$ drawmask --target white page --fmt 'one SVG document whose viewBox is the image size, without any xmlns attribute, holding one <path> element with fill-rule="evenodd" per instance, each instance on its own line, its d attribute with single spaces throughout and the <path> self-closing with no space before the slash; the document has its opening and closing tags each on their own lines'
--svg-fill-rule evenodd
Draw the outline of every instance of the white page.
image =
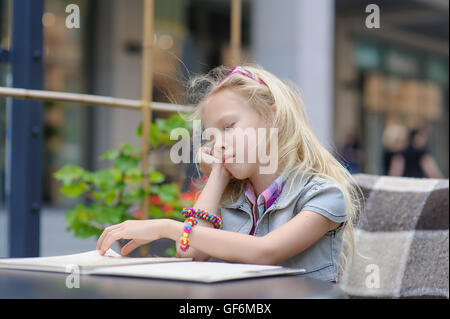
<svg viewBox="0 0 450 319">
<path fill-rule="evenodd" d="M 59 271 L 65 272 L 68 265 L 77 265 L 82 273 L 90 272 L 93 268 L 97 267 L 114 266 L 145 263 L 175 262 L 193 260 L 190 258 L 163 257 L 148 257 L 144 258 L 136 257 L 126 257 L 122 256 L 110 248 L 103 256 L 96 250 L 76 254 L 46 257 L 9 258 L 0 258 L 0 268 L 2 268 L 36 270 Z"/>
<path fill-rule="evenodd" d="M 278 275 L 283 274 L 296 274 L 304 272 L 304 269 L 295 269 L 278 266 L 231 263 L 219 262 L 199 262 L 192 261 L 188 262 L 182 262 L 166 264 L 154 264 L 140 265 L 120 266 L 112 268 L 97 268 L 91 274 L 98 275 L 111 275 L 168 279 L 183 280 L 205 282 L 213 282 L 244 278 Z"/>
</svg>

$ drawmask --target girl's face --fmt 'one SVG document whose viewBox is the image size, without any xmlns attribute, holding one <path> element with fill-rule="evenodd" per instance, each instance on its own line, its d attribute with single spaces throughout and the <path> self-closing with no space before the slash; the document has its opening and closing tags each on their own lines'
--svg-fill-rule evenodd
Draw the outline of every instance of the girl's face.
<svg viewBox="0 0 450 319">
<path fill-rule="evenodd" d="M 257 174 L 259 165 L 258 150 L 256 146 L 258 130 L 258 128 L 267 128 L 263 120 L 258 113 L 253 110 L 247 103 L 245 98 L 235 91 L 230 89 L 224 89 L 212 95 L 203 110 L 202 116 L 202 120 L 205 131 L 209 128 L 215 128 L 218 135 L 212 136 L 209 140 L 215 149 L 221 152 L 225 168 L 236 178 L 241 180 Z M 245 132 L 253 131 L 255 139 Z"/>
</svg>

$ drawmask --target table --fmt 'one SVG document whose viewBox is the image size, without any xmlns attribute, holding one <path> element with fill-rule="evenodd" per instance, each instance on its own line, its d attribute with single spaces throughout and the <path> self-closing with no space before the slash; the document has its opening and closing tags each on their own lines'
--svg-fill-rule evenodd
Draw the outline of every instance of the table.
<svg viewBox="0 0 450 319">
<path fill-rule="evenodd" d="M 204 283 L 156 279 L 109 276 L 91 275 L 80 275 L 80 288 L 66 288 L 66 279 L 69 273 L 62 273 L 20 270 L 0 269 L 0 299 L 9 298 L 103 298 L 164 299 L 292 299 L 315 298 L 347 298 L 344 292 L 335 284 L 298 275 L 279 276 L 244 279 L 214 283 Z"/>
</svg>

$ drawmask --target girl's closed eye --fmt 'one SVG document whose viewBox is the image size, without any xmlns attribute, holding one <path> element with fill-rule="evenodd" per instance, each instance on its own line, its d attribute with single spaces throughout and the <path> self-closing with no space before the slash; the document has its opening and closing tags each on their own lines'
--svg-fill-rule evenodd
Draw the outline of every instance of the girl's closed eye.
<svg viewBox="0 0 450 319">
<path fill-rule="evenodd" d="M 229 129 L 233 128 L 236 122 L 232 122 L 234 123 L 229 124 L 224 127 L 225 130 L 229 130 Z"/>
</svg>

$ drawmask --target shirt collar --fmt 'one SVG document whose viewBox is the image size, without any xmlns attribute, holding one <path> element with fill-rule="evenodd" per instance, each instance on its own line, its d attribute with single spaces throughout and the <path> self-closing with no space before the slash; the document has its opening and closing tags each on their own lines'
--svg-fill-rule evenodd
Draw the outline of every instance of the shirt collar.
<svg viewBox="0 0 450 319">
<path fill-rule="evenodd" d="M 276 207 L 273 209 L 283 209 L 292 203 L 292 201 L 298 198 L 299 194 L 304 191 L 304 186 L 310 181 L 314 174 L 308 171 L 303 171 L 297 175 L 289 174 L 288 172 L 286 184 L 296 185 L 296 187 L 291 187 L 291 190 L 288 192 L 282 192 L 279 196 L 275 205 Z M 234 201 L 221 204 L 221 208 L 234 209 L 240 209 L 246 212 L 251 215 L 251 206 L 250 209 L 245 208 L 246 204 L 252 206 L 246 198 L 245 191 L 242 191 L 238 198 Z"/>
<path fill-rule="evenodd" d="M 281 175 L 276 178 L 274 182 L 259 195 L 257 199 L 252 184 L 249 182 L 247 183 L 245 191 L 245 195 L 251 204 L 253 205 L 257 204 L 257 206 L 264 205 L 264 210 L 270 207 L 280 194 L 286 182 L 286 178 L 282 175 Z"/>
</svg>

